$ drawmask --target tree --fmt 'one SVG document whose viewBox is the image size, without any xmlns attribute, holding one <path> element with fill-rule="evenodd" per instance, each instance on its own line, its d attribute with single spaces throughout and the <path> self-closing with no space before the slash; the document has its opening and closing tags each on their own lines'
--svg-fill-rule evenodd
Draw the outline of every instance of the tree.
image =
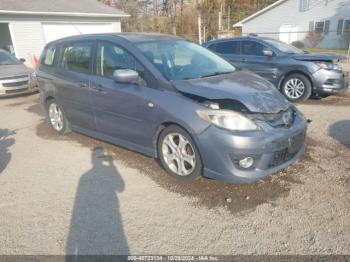
<svg viewBox="0 0 350 262">
<path fill-rule="evenodd" d="M 142 31 L 140 32 L 150 31 L 162 33 L 170 33 L 179 35 L 193 41 L 198 41 L 199 30 L 198 29 L 198 16 L 201 15 L 202 25 L 201 31 L 206 35 L 205 41 L 217 37 L 217 33 L 219 26 L 219 15 L 221 14 L 223 23 L 222 24 L 225 29 L 231 30 L 232 24 L 276 1 L 277 0 L 98 0 L 104 3 L 122 10 L 130 14 L 130 18 L 123 18 L 122 23 L 122 31 Z"/>
</svg>

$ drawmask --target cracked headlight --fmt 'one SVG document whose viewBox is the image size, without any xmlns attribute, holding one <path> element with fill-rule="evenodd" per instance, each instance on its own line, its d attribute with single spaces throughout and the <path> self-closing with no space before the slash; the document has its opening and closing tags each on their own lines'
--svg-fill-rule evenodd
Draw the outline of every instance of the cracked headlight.
<svg viewBox="0 0 350 262">
<path fill-rule="evenodd" d="M 330 62 L 316 62 L 317 65 L 321 68 L 328 70 L 334 70 L 341 71 L 342 69 L 342 68 L 339 64 L 335 64 Z"/>
<path fill-rule="evenodd" d="M 205 121 L 209 122 L 221 128 L 237 131 L 248 131 L 259 130 L 260 128 L 251 120 L 240 113 L 234 111 L 224 110 L 197 110 L 196 112 L 199 117 Z"/>
</svg>

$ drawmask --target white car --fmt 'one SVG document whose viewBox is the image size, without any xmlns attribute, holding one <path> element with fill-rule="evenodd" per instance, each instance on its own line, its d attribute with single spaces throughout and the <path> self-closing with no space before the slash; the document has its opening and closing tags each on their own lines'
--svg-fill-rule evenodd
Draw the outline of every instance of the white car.
<svg viewBox="0 0 350 262">
<path fill-rule="evenodd" d="M 9 52 L 0 49 L 0 97 L 6 96 L 10 96 L 18 94 L 24 94 L 33 93 L 38 91 L 38 86 L 34 70 L 30 69 L 23 64 L 24 60 L 23 59 L 19 60 L 13 56 Z"/>
</svg>

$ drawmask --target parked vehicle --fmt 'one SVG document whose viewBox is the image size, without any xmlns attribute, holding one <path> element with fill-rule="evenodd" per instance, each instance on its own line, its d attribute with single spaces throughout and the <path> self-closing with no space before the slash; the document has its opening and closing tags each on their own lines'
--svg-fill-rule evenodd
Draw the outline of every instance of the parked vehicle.
<svg viewBox="0 0 350 262">
<path fill-rule="evenodd" d="M 0 97 L 7 96 L 11 96 L 16 94 L 20 94 L 31 93 L 38 91 L 38 87 L 34 70 L 30 69 L 23 64 L 24 60 L 19 60 L 6 51 L 1 49 L 0 50 Z"/>
<path fill-rule="evenodd" d="M 349 82 L 349 78 L 342 70 L 340 65 L 335 62 L 346 58 L 340 55 L 318 54 L 311 54 L 297 48 L 274 39 L 263 37 L 248 36 L 226 39 L 221 39 L 208 42 L 202 45 L 219 54 L 237 67 L 250 70 L 263 77 L 275 85 L 285 96 L 289 100 L 293 102 L 303 101 L 309 98 L 312 94 L 323 95 L 338 93 L 348 90 Z"/>
<path fill-rule="evenodd" d="M 302 114 L 292 105 L 266 80 L 250 72 L 238 71 L 231 64 L 203 47 L 172 36 L 149 34 L 124 34 L 89 35 L 71 37 L 49 43 L 43 52 L 37 74 L 39 83 L 41 102 L 47 113 L 49 121 L 53 129 L 62 134 L 72 130 L 113 143 L 158 159 L 169 174 L 184 180 L 192 180 L 202 175 L 212 178 L 236 183 L 253 182 L 290 165 L 302 155 L 307 124 Z"/>
</svg>

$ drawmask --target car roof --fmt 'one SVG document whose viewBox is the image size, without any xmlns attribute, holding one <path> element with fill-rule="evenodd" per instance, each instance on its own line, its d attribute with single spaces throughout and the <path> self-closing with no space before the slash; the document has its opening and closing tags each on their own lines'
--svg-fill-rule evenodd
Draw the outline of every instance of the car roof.
<svg viewBox="0 0 350 262">
<path fill-rule="evenodd" d="M 104 33 L 102 34 L 92 34 L 78 35 L 67 37 L 60 39 L 54 41 L 48 44 L 48 45 L 61 42 L 70 41 L 76 41 L 95 38 L 94 39 L 101 37 L 108 37 L 122 38 L 128 41 L 133 43 L 148 42 L 156 41 L 169 40 L 183 40 L 182 38 L 172 35 L 156 33 Z"/>
<path fill-rule="evenodd" d="M 212 40 L 205 43 L 203 44 L 206 45 L 207 45 L 215 43 L 219 43 L 228 41 L 239 40 L 253 40 L 262 41 L 272 39 L 272 38 L 265 37 L 253 36 L 240 36 L 238 37 L 224 38 Z"/>
</svg>

